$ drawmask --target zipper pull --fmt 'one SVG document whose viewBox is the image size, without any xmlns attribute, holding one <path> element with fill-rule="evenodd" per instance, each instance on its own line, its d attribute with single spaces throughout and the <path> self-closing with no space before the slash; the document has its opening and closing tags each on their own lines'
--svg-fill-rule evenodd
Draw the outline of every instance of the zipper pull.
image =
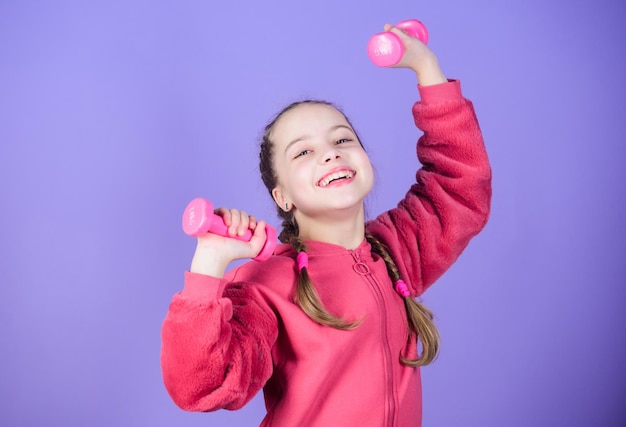
<svg viewBox="0 0 626 427">
<path fill-rule="evenodd" d="M 364 263 L 361 261 L 359 253 L 355 251 L 351 251 L 354 259 L 355 260 L 355 264 L 353 264 L 353 270 L 358 274 L 364 276 L 370 274 L 370 270 L 368 266 Z"/>
</svg>

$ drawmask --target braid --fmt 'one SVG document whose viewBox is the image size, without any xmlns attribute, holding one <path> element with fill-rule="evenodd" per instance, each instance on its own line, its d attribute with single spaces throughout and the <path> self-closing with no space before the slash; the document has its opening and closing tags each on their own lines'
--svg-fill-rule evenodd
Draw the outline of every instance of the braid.
<svg viewBox="0 0 626 427">
<path fill-rule="evenodd" d="M 280 209 L 278 209 L 282 214 L 283 220 L 282 225 L 282 229 L 278 237 L 279 241 L 282 243 L 290 243 L 294 236 L 298 236 L 299 230 L 293 214 L 292 212 L 285 212 Z M 297 248 L 294 246 L 297 252 L 299 252 Z"/>
<path fill-rule="evenodd" d="M 432 362 L 438 355 L 440 344 L 440 337 L 436 326 L 433 321 L 433 313 L 426 307 L 411 296 L 403 297 L 409 325 L 411 331 L 416 334 L 422 345 L 422 354 L 415 360 L 406 358 L 400 353 L 400 358 L 403 363 L 408 366 L 423 366 Z M 377 239 L 373 235 L 366 234 L 366 238 L 372 247 L 373 252 L 377 253 L 385 262 L 388 273 L 394 283 L 401 279 L 401 277 L 397 267 L 384 244 Z M 410 341 L 410 335 L 407 339 Z"/>
<path fill-rule="evenodd" d="M 308 267 L 305 266 L 300 269 L 296 288 L 295 301 L 309 318 L 322 325 L 330 326 L 337 329 L 344 330 L 350 330 L 355 328 L 362 322 L 347 322 L 343 319 L 335 316 L 327 311 L 323 306 L 315 290 L 312 282 L 308 273 Z M 293 221 L 285 219 L 280 237 L 281 241 L 289 244 L 295 249 L 297 253 L 306 252 L 306 246 L 296 234 L 292 233 L 294 229 L 297 230 L 297 224 Z M 285 228 L 286 221 L 290 224 Z"/>
<path fill-rule="evenodd" d="M 372 247 L 373 251 L 383 258 L 385 262 L 387 269 L 388 273 L 390 277 L 394 283 L 401 278 L 400 274 L 395 263 L 391 258 L 385 245 L 373 236 L 369 234 L 366 234 L 366 239 Z"/>
</svg>

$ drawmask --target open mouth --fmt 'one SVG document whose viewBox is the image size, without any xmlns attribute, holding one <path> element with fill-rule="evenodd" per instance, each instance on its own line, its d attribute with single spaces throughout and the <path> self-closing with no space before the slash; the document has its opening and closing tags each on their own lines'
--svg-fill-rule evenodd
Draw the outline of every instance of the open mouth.
<svg viewBox="0 0 626 427">
<path fill-rule="evenodd" d="M 352 178 L 357 172 L 350 170 L 341 170 L 327 175 L 323 177 L 320 181 L 316 184 L 321 187 L 325 187 L 334 182 L 342 180 L 348 180 Z"/>
</svg>

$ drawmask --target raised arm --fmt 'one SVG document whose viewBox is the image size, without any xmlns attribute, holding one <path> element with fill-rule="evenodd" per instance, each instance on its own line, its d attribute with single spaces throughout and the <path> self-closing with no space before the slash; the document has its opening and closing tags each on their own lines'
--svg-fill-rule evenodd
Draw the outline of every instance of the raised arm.
<svg viewBox="0 0 626 427">
<path fill-rule="evenodd" d="M 398 207 L 387 212 L 368 224 L 368 231 L 378 237 L 388 245 L 407 283 L 411 283 L 415 294 L 420 294 L 447 270 L 458 257 L 470 241 L 486 224 L 490 210 L 491 188 L 491 171 L 480 130 L 471 103 L 461 97 L 459 82 L 451 82 L 446 84 L 422 89 L 422 101 L 414 105 L 413 112 L 416 125 L 425 132 L 417 144 L 417 155 L 423 166 L 416 174 L 416 181 Z"/>
<path fill-rule="evenodd" d="M 397 67 L 409 68 L 417 73 L 421 100 L 414 105 L 413 113 L 416 126 L 424 132 L 417 145 L 417 155 L 422 167 L 416 174 L 416 182 L 396 208 L 389 211 L 367 224 L 367 231 L 382 240 L 389 248 L 405 281 L 411 286 L 413 293 L 419 295 L 450 267 L 475 235 L 485 226 L 490 212 L 491 188 L 491 169 L 478 122 L 472 104 L 462 96 L 459 82 L 445 79 L 434 54 L 422 43 L 393 28 L 386 27 L 404 40 L 406 53 Z"/>
</svg>

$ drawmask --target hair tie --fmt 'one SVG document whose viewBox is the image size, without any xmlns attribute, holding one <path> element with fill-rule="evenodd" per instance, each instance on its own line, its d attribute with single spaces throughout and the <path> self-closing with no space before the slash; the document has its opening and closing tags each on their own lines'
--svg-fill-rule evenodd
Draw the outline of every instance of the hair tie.
<svg viewBox="0 0 626 427">
<path fill-rule="evenodd" d="M 403 297 L 407 297 L 410 296 L 410 292 L 408 287 L 404 281 L 400 279 L 401 280 L 396 281 L 395 284 L 395 291 Z"/>
<path fill-rule="evenodd" d="M 308 268 L 308 255 L 306 252 L 302 251 L 297 254 L 297 256 L 298 270 L 301 272 L 303 268 Z"/>
</svg>

